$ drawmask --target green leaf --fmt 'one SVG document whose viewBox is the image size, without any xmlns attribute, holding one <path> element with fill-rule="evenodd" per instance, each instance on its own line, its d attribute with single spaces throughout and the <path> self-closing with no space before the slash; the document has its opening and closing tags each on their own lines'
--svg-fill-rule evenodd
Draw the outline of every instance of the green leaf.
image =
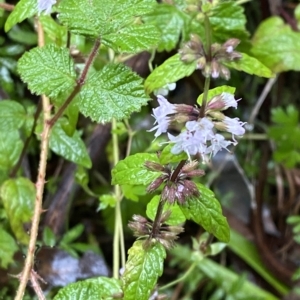
<svg viewBox="0 0 300 300">
<path fill-rule="evenodd" d="M 221 241 L 226 242 L 230 241 L 230 229 L 226 219 L 222 214 L 221 206 L 219 202 L 215 197 L 214 193 L 202 184 L 197 183 L 200 193 L 200 197 L 191 197 L 186 200 L 185 204 L 180 206 L 187 219 L 191 219 L 195 222 L 200 225 L 208 232 L 212 234 Z"/>
<path fill-rule="evenodd" d="M 112 184 L 114 185 L 118 184 L 123 185 L 146 185 L 150 183 L 158 177 L 162 172 L 156 172 L 148 170 L 144 165 L 146 161 L 158 162 L 157 154 L 139 153 L 138 154 L 132 155 L 127 157 L 121 161 L 113 168 L 112 173 Z"/>
<path fill-rule="evenodd" d="M 87 151 L 86 147 L 79 134 L 76 130 L 72 136 L 68 136 L 62 128 L 62 121 L 56 123 L 51 132 L 49 144 L 50 148 L 52 151 L 68 160 L 87 168 L 91 168 L 92 164 L 91 160 Z"/>
<path fill-rule="evenodd" d="M 9 100 L 4 100 L 0 101 L 0 127 L 2 131 L 6 131 L 14 130 L 18 129 L 22 127 L 25 121 L 26 113 L 24 108 L 22 105 L 15 101 Z"/>
<path fill-rule="evenodd" d="M 157 29 L 154 25 L 148 24 L 143 24 L 138 26 L 134 25 L 129 26 L 122 28 L 116 32 L 109 34 L 103 36 L 102 43 L 111 48 L 117 52 L 136 53 L 144 50 L 148 50 L 156 46 L 159 41 L 160 35 Z"/>
<path fill-rule="evenodd" d="M 83 233 L 84 229 L 84 225 L 83 224 L 79 224 L 77 225 L 69 230 L 68 230 L 66 234 L 64 234 L 63 239 L 62 237 L 61 243 L 68 244 L 72 242 L 78 238 Z"/>
<path fill-rule="evenodd" d="M 164 212 L 168 210 L 171 210 L 171 214 L 169 218 L 165 223 L 169 225 L 178 225 L 183 223 L 187 220 L 186 219 L 180 208 L 176 203 L 174 204 L 167 203 L 164 205 L 163 212 Z M 154 220 L 157 210 L 158 205 L 160 200 L 160 196 L 158 195 L 153 197 L 151 201 L 148 203 L 146 213 L 148 217 L 152 220 Z"/>
<path fill-rule="evenodd" d="M 175 48 L 179 40 L 182 31 L 184 26 L 188 21 L 189 17 L 176 7 L 177 6 L 163 3 L 159 5 L 156 5 L 154 10 L 143 18 L 145 21 L 155 25 L 160 31 L 161 35 L 161 39 L 159 44 L 157 48 L 158 51 L 170 51 Z"/>
<path fill-rule="evenodd" d="M 46 246 L 50 247 L 54 247 L 56 243 L 56 239 L 55 235 L 51 229 L 47 226 L 46 226 L 43 231 L 43 241 Z"/>
<path fill-rule="evenodd" d="M 224 86 L 220 86 L 209 90 L 208 93 L 207 97 L 208 101 L 206 102 L 209 102 L 214 97 L 220 95 L 224 92 L 234 95 L 236 89 L 237 88 L 225 85 Z M 203 92 L 197 99 L 197 103 L 201 106 L 202 105 L 203 97 Z"/>
<path fill-rule="evenodd" d="M 252 41 L 253 47 L 251 51 L 254 56 L 265 65 L 271 69 L 275 73 L 291 70 L 300 71 L 300 54 L 299 50 L 300 46 L 300 33 L 292 30 L 290 26 L 285 23 L 280 17 L 270 17 L 261 23 L 254 35 Z"/>
<path fill-rule="evenodd" d="M 125 266 L 125 271 L 122 277 L 123 288 L 124 294 L 124 300 L 148 300 L 157 282 L 158 277 L 162 275 L 164 258 L 166 257 L 166 253 L 164 247 L 159 243 L 157 243 L 148 249 L 143 249 L 143 241 L 136 241 L 133 245 L 128 252 L 128 259 Z"/>
<path fill-rule="evenodd" d="M 248 33 L 245 27 L 246 23 L 246 19 L 243 7 L 237 4 L 235 0 L 230 0 L 232 1 L 228 1 L 220 2 L 215 6 L 211 12 L 211 16 L 209 18 L 211 25 L 213 35 L 216 40 L 220 41 L 224 41 L 230 38 L 236 37 L 234 38 L 244 39 L 248 37 Z"/>
<path fill-rule="evenodd" d="M 34 185 L 31 181 L 26 178 L 21 177 L 16 179 L 10 179 L 4 182 L 2 186 L 0 191 L 0 195 L 12 229 L 15 235 L 19 242 L 26 244 L 29 242 L 29 236 L 24 228 L 31 222 L 34 208 L 36 190 Z"/>
<path fill-rule="evenodd" d="M 115 207 L 115 205 L 117 202 L 117 200 L 115 196 L 110 194 L 104 194 L 99 197 L 100 204 L 98 208 L 98 210 L 103 210 L 107 208 L 108 207 Z"/>
<path fill-rule="evenodd" d="M 140 197 L 146 194 L 145 187 L 144 185 L 133 185 L 135 186 L 129 185 L 122 185 L 121 187 L 125 198 L 136 202 L 139 201 Z"/>
<path fill-rule="evenodd" d="M 141 106 L 146 104 L 149 99 L 146 95 L 142 83 L 142 79 L 127 67 L 121 64 L 107 64 L 102 70 L 91 75 L 86 81 L 79 94 L 80 98 L 79 110 L 84 115 L 99 123 L 109 122 L 113 118 L 118 120 L 127 118 L 132 112 L 141 110 Z"/>
<path fill-rule="evenodd" d="M 170 144 L 165 147 L 164 148 L 160 154 L 159 158 L 160 164 L 164 165 L 166 164 L 173 163 L 177 163 L 183 160 L 187 160 L 188 158 L 186 153 L 184 152 L 174 155 L 171 151 L 174 145 L 173 145 Z"/>
<path fill-rule="evenodd" d="M 160 35 L 156 27 L 150 24 L 144 24 L 139 21 L 139 17 L 149 12 L 155 4 L 155 0 L 117 0 L 111 1 L 107 0 L 90 2 L 89 0 L 84 1 L 66 0 L 60 3 L 59 10 L 60 12 L 59 17 L 62 22 L 68 26 L 70 30 L 76 33 L 101 38 L 102 43 L 116 51 L 133 53 L 148 49 L 156 45 L 159 40 Z"/>
<path fill-rule="evenodd" d="M 221 62 L 228 67 L 235 69 L 239 71 L 243 71 L 249 74 L 268 78 L 274 77 L 274 75 L 271 70 L 262 63 L 259 60 L 244 53 L 241 53 L 243 58 L 239 59 L 240 60 Z"/>
<path fill-rule="evenodd" d="M 30 90 L 39 95 L 44 94 L 50 97 L 57 97 L 62 94 L 66 95 L 70 93 L 76 84 L 76 76 L 74 64 L 69 55 L 69 50 L 65 48 L 60 48 L 51 43 L 41 48 L 35 48 L 23 55 L 18 62 L 18 72 L 20 73 L 22 80 L 27 83 Z"/>
<path fill-rule="evenodd" d="M 13 10 L 10 14 L 5 24 L 5 30 L 6 32 L 10 30 L 16 24 L 21 22 L 26 19 L 31 17 L 37 13 L 37 1 L 35 0 L 20 0 L 16 5 Z"/>
<path fill-rule="evenodd" d="M 21 153 L 23 146 L 23 142 L 20 137 L 18 130 L 15 130 L 6 132 L 1 130 L 0 133 L 0 170 L 10 170 L 17 162 Z"/>
<path fill-rule="evenodd" d="M 175 55 L 166 60 L 163 64 L 156 68 L 147 78 L 145 82 L 145 88 L 149 93 L 155 90 L 164 86 L 169 83 L 173 83 L 178 81 L 180 79 L 188 76 L 192 74 L 196 69 L 196 61 L 188 64 L 183 62 L 180 58 L 180 54 L 175 54 Z"/>
<path fill-rule="evenodd" d="M 8 265 L 14 261 L 14 255 L 16 251 L 17 253 L 18 247 L 14 239 L 7 231 L 0 227 L 0 265 L 1 267 L 6 269 Z"/>
<path fill-rule="evenodd" d="M 104 277 L 97 277 L 99 278 L 94 278 L 70 284 L 60 290 L 54 298 L 54 300 L 80 300 L 101 299 L 113 299 L 113 295 L 121 295 L 122 291 L 120 286 L 120 282 L 117 279 Z"/>
</svg>

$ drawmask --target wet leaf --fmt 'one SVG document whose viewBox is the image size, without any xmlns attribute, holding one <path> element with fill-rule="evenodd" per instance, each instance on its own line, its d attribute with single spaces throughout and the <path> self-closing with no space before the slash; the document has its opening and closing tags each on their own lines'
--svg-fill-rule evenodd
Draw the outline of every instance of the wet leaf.
<svg viewBox="0 0 300 300">
<path fill-rule="evenodd" d="M 128 252 L 128 259 L 125 266 L 125 271 L 122 277 L 123 288 L 124 294 L 124 300 L 148 300 L 154 287 L 157 282 L 158 277 L 162 275 L 163 269 L 163 263 L 166 256 L 166 253 L 164 248 L 161 244 L 157 243 L 148 249 L 143 249 L 143 241 L 136 241 L 133 245 Z"/>
</svg>

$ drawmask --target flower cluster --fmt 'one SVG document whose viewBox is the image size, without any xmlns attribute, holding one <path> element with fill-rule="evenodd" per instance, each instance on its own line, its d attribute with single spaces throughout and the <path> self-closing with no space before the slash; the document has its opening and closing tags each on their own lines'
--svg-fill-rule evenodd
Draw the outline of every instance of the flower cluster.
<svg viewBox="0 0 300 300">
<path fill-rule="evenodd" d="M 210 48 L 209 53 L 206 52 L 203 45 L 201 41 L 197 35 L 191 35 L 191 40 L 187 42 L 179 52 L 181 56 L 181 60 L 188 63 L 193 61 L 197 61 L 197 68 L 200 69 L 205 77 L 209 77 L 216 78 L 221 77 L 227 80 L 230 78 L 230 72 L 228 68 L 222 63 L 227 61 L 231 61 L 240 59 L 243 56 L 238 52 L 234 50 L 240 42 L 238 39 L 232 38 L 228 40 L 223 44 L 212 44 Z"/>
<path fill-rule="evenodd" d="M 37 4 L 38 12 L 40 15 L 44 10 L 45 14 L 50 14 L 51 12 L 52 6 L 58 1 L 54 0 L 38 0 Z"/>
<path fill-rule="evenodd" d="M 167 132 L 170 124 L 175 121 L 185 123 L 185 129 L 177 136 L 168 133 L 169 143 L 175 144 L 171 151 L 174 155 L 185 151 L 191 161 L 190 156 L 195 154 L 214 156 L 219 150 L 226 149 L 228 152 L 228 146 L 238 144 L 234 136 L 241 136 L 245 133 L 244 124 L 237 118 L 232 119 L 224 115 L 221 111 L 231 107 L 237 108 L 238 100 L 234 99 L 233 95 L 225 92 L 213 98 L 209 101 L 205 109 L 205 117 L 200 117 L 200 109 L 186 105 L 183 106 L 170 104 L 163 96 L 158 96 L 159 107 L 153 109 L 153 116 L 156 120 L 155 125 L 150 131 L 156 130 L 155 137 L 157 137 L 163 133 Z M 232 141 L 226 140 L 221 134 L 217 133 L 217 130 L 228 132 L 232 134 Z"/>
<path fill-rule="evenodd" d="M 152 222 L 143 217 L 139 215 L 133 215 L 133 221 L 130 221 L 128 225 L 133 232 L 135 237 L 147 239 L 144 245 L 146 248 L 151 245 L 153 239 L 158 242 L 162 244 L 165 248 L 170 249 L 174 245 L 174 241 L 178 238 L 178 234 L 184 231 L 183 227 L 179 226 L 170 226 L 162 224 L 170 217 L 171 211 L 166 211 L 162 216 L 159 229 L 157 232 L 153 232 L 153 226 Z"/>
</svg>

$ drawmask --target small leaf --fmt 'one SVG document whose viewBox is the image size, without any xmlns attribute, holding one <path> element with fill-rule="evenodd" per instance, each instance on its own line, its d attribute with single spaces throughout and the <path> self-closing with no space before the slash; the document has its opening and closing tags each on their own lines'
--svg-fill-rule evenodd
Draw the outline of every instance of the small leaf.
<svg viewBox="0 0 300 300">
<path fill-rule="evenodd" d="M 163 212 L 164 212 L 168 210 L 171 210 L 171 214 L 169 218 L 165 223 L 169 225 L 178 225 L 184 223 L 186 220 L 186 218 L 177 204 L 173 204 L 167 203 L 164 205 Z M 148 217 L 152 220 L 154 220 L 157 211 L 158 203 L 159 205 L 160 195 L 159 197 L 158 195 L 153 197 L 151 201 L 148 203 L 146 213 Z"/>
<path fill-rule="evenodd" d="M 9 100 L 4 100 L 0 101 L 0 127 L 2 131 L 7 131 L 14 130 L 18 129 L 22 127 L 25 121 L 26 113 L 24 108 L 22 105 L 15 101 Z"/>
<path fill-rule="evenodd" d="M 117 200 L 115 196 L 110 194 L 104 194 L 99 197 L 100 206 L 99 204 L 98 210 L 103 210 L 107 208 L 108 207 L 115 207 L 115 205 L 117 202 Z"/>
<path fill-rule="evenodd" d="M 0 227 L 0 266 L 5 269 L 9 266 L 8 265 L 14 261 L 14 257 L 13 257 L 15 253 L 18 249 L 18 247 L 14 239 L 7 231 Z"/>
<path fill-rule="evenodd" d="M 70 284 L 60 290 L 54 298 L 54 300 L 80 300 L 101 299 L 113 299 L 114 295 L 121 295 L 122 291 L 120 286 L 120 282 L 117 279 L 104 277 L 98 277 Z"/>
<path fill-rule="evenodd" d="M 170 51 L 175 48 L 178 42 L 185 23 L 187 23 L 189 19 L 188 15 L 184 14 L 180 9 L 173 5 L 161 3 L 160 5 L 156 5 L 154 10 L 150 13 L 143 17 L 145 21 L 155 25 L 158 27 L 161 33 L 161 39 L 157 49 L 159 51 L 164 51 L 162 50 Z"/>
<path fill-rule="evenodd" d="M 173 147 L 174 146 L 170 144 L 165 147 L 164 148 L 160 154 L 159 158 L 160 164 L 164 165 L 166 164 L 173 163 L 177 163 L 183 160 L 187 160 L 188 158 L 186 153 L 184 152 L 174 155 L 171 151 L 171 150 Z"/>
<path fill-rule="evenodd" d="M 91 75 L 87 80 L 80 92 L 80 100 L 79 109 L 81 113 L 99 123 L 109 122 L 113 117 L 118 120 L 126 118 L 133 112 L 141 110 L 141 106 L 146 104 L 149 99 L 146 95 L 142 83 L 142 79 L 127 67 L 121 64 L 110 64 L 105 66 L 102 70 Z"/>
<path fill-rule="evenodd" d="M 154 25 L 148 24 L 143 24 L 138 26 L 134 25 L 124 27 L 117 31 L 107 35 L 103 35 L 102 40 L 103 44 L 111 48 L 117 52 L 136 53 L 141 51 L 150 49 L 156 46 L 160 38 L 160 34 L 158 30 Z"/>
<path fill-rule="evenodd" d="M 209 90 L 208 93 L 208 97 L 207 95 L 208 103 L 214 97 L 220 95 L 224 92 L 231 94 L 234 94 L 236 89 L 236 88 L 230 86 L 224 85 L 225 86 L 220 86 Z M 197 102 L 201 107 L 203 99 L 203 94 L 202 94 L 197 98 Z"/>
<path fill-rule="evenodd" d="M 37 0 L 20 0 L 16 5 L 13 10 L 10 14 L 6 21 L 5 26 L 5 30 L 6 32 L 10 30 L 13 26 L 25 20 L 26 19 L 31 17 L 37 13 Z"/>
<path fill-rule="evenodd" d="M 84 229 L 84 225 L 83 224 L 79 224 L 69 230 L 67 232 L 63 237 L 61 241 L 63 243 L 68 244 L 72 242 L 78 238 L 83 233 Z"/>
<path fill-rule="evenodd" d="M 246 23 L 246 19 L 243 7 L 237 4 L 235 0 L 230 0 L 232 1 L 228 1 L 220 2 L 215 6 L 211 12 L 211 16 L 209 18 L 211 25 L 213 36 L 219 41 L 223 41 L 233 37 L 241 39 L 247 38 L 249 34 L 245 27 Z"/>
<path fill-rule="evenodd" d="M 290 26 L 285 23 L 280 17 L 270 17 L 261 23 L 257 29 L 252 40 L 253 48 L 252 46 L 251 52 L 255 57 L 274 72 L 277 73 L 291 70 L 300 71 L 300 54 L 299 50 L 300 46 L 300 33 L 292 30 Z"/>
<path fill-rule="evenodd" d="M 143 249 L 143 241 L 136 241 L 133 245 L 128 252 L 128 259 L 125 266 L 125 271 L 122 277 L 124 296 L 123 300 L 148 300 L 154 287 L 157 282 L 158 277 L 162 275 L 163 269 L 163 264 L 166 254 L 164 247 L 159 243 L 157 243 L 148 249 Z"/>
<path fill-rule="evenodd" d="M 91 160 L 87 151 L 86 147 L 79 134 L 76 130 L 72 137 L 68 136 L 62 128 L 62 121 L 56 123 L 51 132 L 50 140 L 49 145 L 52 151 L 68 160 L 87 168 L 91 168 L 92 164 Z"/>
<path fill-rule="evenodd" d="M 186 218 L 191 219 L 195 222 L 200 225 L 208 232 L 212 234 L 221 241 L 226 242 L 230 241 L 230 229 L 226 219 L 222 214 L 221 206 L 219 202 L 215 197 L 214 193 L 206 187 L 199 183 L 197 183 L 200 193 L 200 197 L 191 197 L 187 200 L 185 204 L 180 206 Z"/>
<path fill-rule="evenodd" d="M 239 71 L 243 71 L 249 74 L 268 78 L 274 77 L 274 75 L 270 69 L 268 68 L 262 63 L 259 60 L 244 53 L 241 53 L 243 57 L 238 60 L 234 61 L 227 61 L 222 63 L 228 67 L 235 69 Z"/>
<path fill-rule="evenodd" d="M 1 188 L 0 193 L 2 201 L 10 223 L 11 227 L 19 242 L 27 244 L 29 240 L 29 236 L 27 232 L 29 223 L 30 223 L 32 218 L 35 200 L 35 196 L 36 190 L 34 184 L 26 178 L 21 177 L 16 179 L 10 179 L 4 182 Z M 27 230 L 25 229 L 27 226 Z"/>
<path fill-rule="evenodd" d="M 62 94 L 65 95 L 71 92 L 76 83 L 76 76 L 74 64 L 69 55 L 69 50 L 65 48 L 60 48 L 52 44 L 45 45 L 47 46 L 35 48 L 23 55 L 18 62 L 18 71 L 20 74 L 23 81 L 27 83 L 30 90 L 38 95 L 44 94 L 50 97 L 57 97 Z"/>
<path fill-rule="evenodd" d="M 17 130 L 12 130 L 14 131 L 7 131 L 9 132 L 1 131 L 0 132 L 0 170 L 10 170 L 17 162 L 21 153 L 23 147 L 23 143 Z"/>
<path fill-rule="evenodd" d="M 51 229 L 47 226 L 46 226 L 43 231 L 43 241 L 46 246 L 50 247 L 54 247 L 56 243 L 56 239 L 55 235 Z"/>
<path fill-rule="evenodd" d="M 132 155 L 127 157 L 123 160 L 118 163 L 112 170 L 112 184 L 114 185 L 118 184 L 123 185 L 146 185 L 150 183 L 157 178 L 160 174 L 160 172 L 156 172 L 148 170 L 144 165 L 146 161 L 158 162 L 157 154 L 137 153 L 139 154 Z"/>
<path fill-rule="evenodd" d="M 163 64 L 156 68 L 148 77 L 145 82 L 145 88 L 149 93 L 155 90 L 164 86 L 169 83 L 173 83 L 178 81 L 180 79 L 186 77 L 190 75 L 195 71 L 196 67 L 196 61 L 188 64 L 183 62 L 180 58 L 180 54 L 175 54 L 175 55 L 166 60 Z"/>
</svg>

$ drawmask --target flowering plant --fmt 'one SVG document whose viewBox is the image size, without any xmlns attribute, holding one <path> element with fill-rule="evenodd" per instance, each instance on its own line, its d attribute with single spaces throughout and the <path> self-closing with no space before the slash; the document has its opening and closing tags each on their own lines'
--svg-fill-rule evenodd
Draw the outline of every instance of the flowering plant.
<svg viewBox="0 0 300 300">
<path fill-rule="evenodd" d="M 168 251 L 174 247 L 184 229 L 184 222 L 191 220 L 202 228 L 204 234 L 198 239 L 193 239 L 192 266 L 207 262 L 206 256 L 219 254 L 230 240 L 230 228 L 214 192 L 199 180 L 205 176 L 205 166 L 222 150 L 231 153 L 245 133 L 246 123 L 233 115 L 241 102 L 234 97 L 238 92 L 234 87 L 219 84 L 231 79 L 231 72 L 241 71 L 261 77 L 272 78 L 278 66 L 264 61 L 264 42 L 259 39 L 250 41 L 242 1 L 201 0 L 171 1 L 139 0 L 60 0 L 20 0 L 7 17 L 4 28 L 7 32 L 25 20 L 34 17 L 39 45 L 19 55 L 16 72 L 31 93 L 30 105 L 27 101 L 4 100 L 0 102 L 0 122 L 5 132 L 0 134 L 4 146 L 0 145 L 0 192 L 6 223 L 10 225 L 10 230 L 0 229 L 11 248 L 1 265 L 7 267 L 18 248 L 14 238 L 28 250 L 23 270 L 17 277 L 20 282 L 15 299 L 22 299 L 29 280 L 40 299 L 46 299 L 38 283 L 40 278 L 35 269 L 35 252 L 41 217 L 46 212 L 43 200 L 44 194 L 51 195 L 51 186 L 47 186 L 47 161 L 52 159 L 49 153 L 77 165 L 76 181 L 90 197 L 99 198 L 101 210 L 114 209 L 113 278 L 100 277 L 71 284 L 61 289 L 55 296 L 55 300 L 68 299 L 104 299 L 121 298 L 127 300 L 161 299 L 165 296 L 158 293 L 175 285 L 176 281 L 159 288 L 158 281 L 164 270 L 164 262 Z M 98 162 L 92 158 L 93 146 L 87 148 L 81 136 L 90 135 L 89 129 L 111 124 L 111 154 L 108 165 L 113 165 L 111 172 L 112 189 L 100 196 L 89 188 L 88 170 Z M 153 127 L 148 122 L 142 134 L 151 136 L 153 143 L 131 155 L 134 132 L 128 119 L 142 114 L 141 109 L 153 99 L 159 103 L 152 109 Z M 140 202 L 147 195 L 147 208 L 143 215 L 134 214 L 128 225 L 137 239 L 129 249 L 126 260 L 121 205 L 129 199 Z M 32 137 L 40 144 L 40 160 L 35 184 L 24 172 L 19 172 L 24 155 L 36 151 L 28 148 Z M 178 86 L 181 79 L 193 76 L 201 90 L 192 100 L 192 106 L 181 93 Z M 137 57 L 149 68 L 149 73 L 142 78 L 132 60 Z M 164 50 L 170 56 L 162 63 L 155 64 L 156 54 Z M 126 155 L 120 152 L 120 144 L 125 135 L 128 141 Z M 266 293 L 253 289 L 251 297 L 264 297 Z M 180 103 L 171 103 L 172 94 L 180 94 Z M 42 97 L 39 105 L 35 105 L 33 95 Z M 25 93 L 16 92 L 15 97 L 21 99 Z M 81 126 L 81 122 L 87 122 L 89 126 Z M 245 51 L 252 42 L 251 51 Z M 30 222 L 30 231 L 24 228 Z M 142 192 L 135 192 L 138 187 Z"/>
</svg>

